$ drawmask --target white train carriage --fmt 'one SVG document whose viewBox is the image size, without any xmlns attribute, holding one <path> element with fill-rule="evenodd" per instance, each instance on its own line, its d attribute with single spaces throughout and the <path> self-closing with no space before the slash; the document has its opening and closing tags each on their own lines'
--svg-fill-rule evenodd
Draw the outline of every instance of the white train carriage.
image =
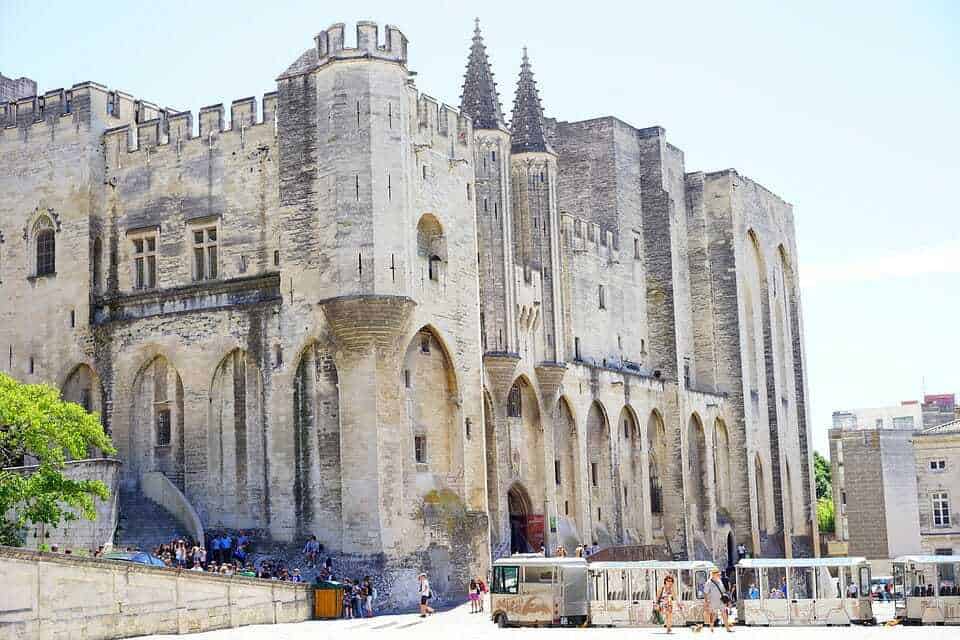
<svg viewBox="0 0 960 640">
<path fill-rule="evenodd" d="M 530 555 L 501 558 L 494 562 L 492 583 L 490 591 L 491 619 L 501 627 L 512 626 L 560 626 L 585 624 L 588 619 L 587 584 L 587 563 L 585 559 L 572 557 L 546 557 Z"/>
<path fill-rule="evenodd" d="M 907 624 L 960 624 L 960 587 L 957 582 L 960 577 L 960 555 L 930 556 L 912 555 L 895 558 L 893 565 L 894 581 L 895 616 Z"/>
<path fill-rule="evenodd" d="M 711 562 L 703 561 L 673 562 L 639 561 L 635 562 L 597 562 L 589 564 L 590 582 L 590 622 L 596 626 L 654 626 L 653 613 L 658 591 L 667 575 L 673 576 L 676 601 L 673 616 L 673 625 L 678 626 L 703 622 L 703 587 L 715 565 Z"/>
<path fill-rule="evenodd" d="M 866 558 L 807 558 L 803 559 L 743 559 L 737 564 L 736 571 L 738 622 L 754 626 L 801 626 L 826 625 L 876 624 L 870 595 L 871 570 Z"/>
</svg>

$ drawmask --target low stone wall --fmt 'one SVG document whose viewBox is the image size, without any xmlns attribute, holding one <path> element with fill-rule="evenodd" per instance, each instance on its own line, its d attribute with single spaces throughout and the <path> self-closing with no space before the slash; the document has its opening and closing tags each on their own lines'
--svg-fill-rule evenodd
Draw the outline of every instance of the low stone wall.
<svg viewBox="0 0 960 640">
<path fill-rule="evenodd" d="M 40 524 L 27 526 L 23 542 L 26 547 L 35 549 L 45 544 L 49 547 L 55 544 L 62 550 L 71 549 L 79 555 L 90 554 L 102 545 L 110 546 L 116 529 L 118 514 L 117 493 L 121 463 L 118 459 L 102 458 L 67 461 L 63 472 L 65 476 L 73 480 L 99 480 L 105 483 L 109 491 L 109 497 L 106 501 L 95 498 L 96 519 L 90 521 L 80 516 L 77 520 L 66 521 L 56 528 Z M 35 465 L 8 469 L 25 473 L 30 473 L 37 468 Z"/>
<path fill-rule="evenodd" d="M 4 583 L 0 591 L 0 640 L 54 640 L 59 639 L 96 640 L 162 633 L 190 633 L 245 625 L 303 621 L 312 618 L 313 594 L 311 586 L 236 576 L 230 577 L 151 567 L 115 561 L 81 558 L 0 546 L 0 574 Z"/>
</svg>

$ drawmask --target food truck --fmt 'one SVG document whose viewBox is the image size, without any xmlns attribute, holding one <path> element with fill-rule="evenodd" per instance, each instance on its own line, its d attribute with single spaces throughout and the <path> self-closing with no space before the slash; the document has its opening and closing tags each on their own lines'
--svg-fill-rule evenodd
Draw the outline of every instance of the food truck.
<svg viewBox="0 0 960 640">
<path fill-rule="evenodd" d="M 550 626 L 583 625 L 588 621 L 587 579 L 587 562 L 584 558 L 572 557 L 547 557 L 531 555 L 521 555 L 497 559 L 494 563 L 490 595 L 492 620 L 501 627 L 512 626 Z"/>
</svg>

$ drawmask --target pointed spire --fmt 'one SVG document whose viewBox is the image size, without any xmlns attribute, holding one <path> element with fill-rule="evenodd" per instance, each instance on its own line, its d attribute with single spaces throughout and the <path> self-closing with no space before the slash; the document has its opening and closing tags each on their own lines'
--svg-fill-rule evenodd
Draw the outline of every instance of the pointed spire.
<svg viewBox="0 0 960 640">
<path fill-rule="evenodd" d="M 516 92 L 511 125 L 512 143 L 512 153 L 552 151 L 544 136 L 543 123 L 543 111 L 527 53 L 528 48 L 524 47 L 521 69 Z"/>
<path fill-rule="evenodd" d="M 479 25 L 479 18 L 476 18 L 473 38 L 461 96 L 461 112 L 473 119 L 474 129 L 496 129 L 505 127 L 495 81 L 491 69 Z"/>
</svg>

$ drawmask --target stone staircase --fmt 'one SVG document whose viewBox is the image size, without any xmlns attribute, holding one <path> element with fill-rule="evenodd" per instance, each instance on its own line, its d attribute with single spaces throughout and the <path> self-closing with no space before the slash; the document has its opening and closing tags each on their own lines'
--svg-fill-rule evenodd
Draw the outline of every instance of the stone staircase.
<svg viewBox="0 0 960 640">
<path fill-rule="evenodd" d="M 163 543 L 167 543 L 177 537 L 185 537 L 187 534 L 183 527 L 168 511 L 149 499 L 138 489 L 121 489 L 120 494 L 119 523 L 114 545 L 114 550 L 124 550 L 128 547 L 148 551 Z"/>
</svg>

